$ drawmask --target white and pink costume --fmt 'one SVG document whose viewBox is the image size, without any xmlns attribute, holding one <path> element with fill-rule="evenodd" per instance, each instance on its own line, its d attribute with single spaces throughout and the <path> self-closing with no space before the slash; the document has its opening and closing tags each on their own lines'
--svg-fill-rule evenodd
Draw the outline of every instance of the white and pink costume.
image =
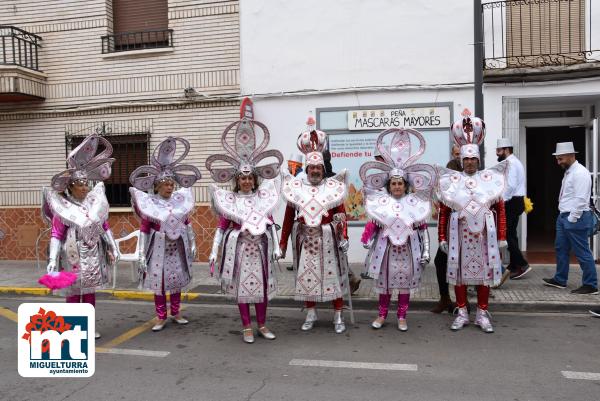
<svg viewBox="0 0 600 401">
<path fill-rule="evenodd" d="M 222 135 L 221 142 L 227 154 L 211 155 L 206 162 L 206 166 L 217 183 L 237 182 L 239 176 L 253 176 L 254 189 L 246 194 L 240 190 L 230 190 L 211 185 L 210 190 L 213 209 L 219 216 L 219 222 L 215 235 L 209 262 L 218 266 L 218 275 L 224 292 L 237 302 L 243 326 L 248 330 L 251 325 L 249 304 L 255 304 L 257 324 L 266 338 L 275 338 L 272 333 L 267 336 L 265 326 L 268 301 L 275 295 L 277 288 L 273 265 L 279 251 L 276 231 L 271 214 L 280 201 L 281 183 L 279 171 L 284 156 L 277 150 L 266 150 L 270 137 L 267 126 L 247 116 L 227 126 Z M 230 164 L 230 168 L 218 168 L 213 166 L 214 162 Z M 275 158 L 276 162 L 259 166 L 258 164 L 268 158 Z M 256 135 L 258 130 L 262 131 L 262 141 L 257 146 Z M 248 333 L 244 333 L 244 341 L 253 342 L 253 336 Z M 233 144 L 228 144 L 228 135 L 234 130 Z"/>
<path fill-rule="evenodd" d="M 109 258 L 109 252 L 114 259 L 113 264 L 118 262 L 119 252 L 108 223 L 109 207 L 103 182 L 110 177 L 113 159 L 109 158 L 112 153 L 112 147 L 106 139 L 94 134 L 87 137 L 69 155 L 67 159 L 68 169 L 52 177 L 52 189 L 44 189 L 44 210 L 51 216 L 52 224 L 48 273 L 63 270 L 70 271 L 77 274 L 77 279 L 74 284 L 60 291 L 66 296 L 66 301 L 70 303 L 85 302 L 95 306 L 95 290 L 109 285 L 111 272 Z M 73 183 L 87 184 L 88 180 L 99 181 L 83 200 L 75 199 L 69 191 Z M 100 143 L 104 148 L 100 153 L 96 154 Z"/>
<path fill-rule="evenodd" d="M 370 248 L 366 264 L 366 274 L 375 280 L 375 290 L 379 295 L 379 318 L 386 319 L 391 298 L 394 292 L 398 292 L 398 320 L 405 320 L 411 291 L 418 289 L 423 268 L 429 261 L 429 239 L 426 222 L 431 214 L 431 195 L 436 183 L 435 168 L 426 164 L 414 164 L 425 151 L 425 140 L 418 131 L 410 129 L 389 129 L 379 135 L 376 146 L 385 162 L 371 161 L 362 164 L 360 171 L 360 177 L 364 183 L 365 199 L 365 209 L 370 220 L 361 239 Z M 389 183 L 392 178 L 402 178 L 409 192 L 398 197 L 393 196 L 389 191 Z M 419 141 L 418 152 L 412 152 L 411 135 Z M 367 173 L 371 170 L 379 170 L 379 173 Z M 381 327 L 380 322 L 372 326 L 376 328 Z"/>
<path fill-rule="evenodd" d="M 140 231 L 140 285 L 154 293 L 155 309 L 159 320 L 164 321 L 167 317 L 167 304 L 166 293 L 170 292 L 171 316 L 178 316 L 180 309 L 181 290 L 191 282 L 191 269 L 196 251 L 195 236 L 188 217 L 193 211 L 195 205 L 194 194 L 191 187 L 201 175 L 197 168 L 191 165 L 179 164 L 189 153 L 189 142 L 183 138 L 169 137 L 157 146 L 152 156 L 152 165 L 138 167 L 129 178 L 133 186 L 130 191 L 134 210 L 141 220 Z M 145 192 L 150 190 L 157 184 L 166 180 L 172 180 L 182 188 L 173 192 L 169 198 Z M 175 160 L 176 146 L 178 142 L 184 146 L 184 152 Z M 163 328 L 154 327 L 155 332 Z"/>
</svg>

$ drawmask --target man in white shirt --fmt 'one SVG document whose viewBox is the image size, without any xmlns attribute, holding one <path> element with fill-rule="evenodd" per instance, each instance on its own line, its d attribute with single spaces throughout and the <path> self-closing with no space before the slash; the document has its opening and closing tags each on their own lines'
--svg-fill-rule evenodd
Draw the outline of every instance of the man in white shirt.
<svg viewBox="0 0 600 401">
<path fill-rule="evenodd" d="M 510 138 L 500 138 L 497 142 L 496 154 L 499 162 L 504 160 L 508 160 L 509 164 L 506 180 L 505 190 L 503 194 L 505 205 L 507 225 L 507 238 L 510 261 L 506 271 L 503 275 L 500 285 L 502 285 L 507 278 L 514 279 L 518 279 L 524 277 L 531 269 L 531 268 L 521 252 L 519 246 L 517 234 L 517 227 L 520 216 L 524 211 L 525 181 L 525 174 L 523 166 L 519 159 L 513 153 L 513 146 Z"/>
<path fill-rule="evenodd" d="M 545 285 L 563 289 L 566 288 L 569 269 L 569 256 L 571 249 L 575 253 L 583 273 L 583 281 L 582 286 L 570 292 L 576 294 L 598 294 L 597 275 L 594 261 L 589 244 L 589 238 L 593 231 L 593 218 L 590 210 L 591 182 L 590 172 L 576 160 L 574 147 L 572 142 L 558 143 L 554 155 L 560 167 L 566 170 L 564 176 L 559 197 L 559 214 L 556 224 L 556 238 L 555 242 L 557 265 L 555 277 L 543 279 Z"/>
</svg>

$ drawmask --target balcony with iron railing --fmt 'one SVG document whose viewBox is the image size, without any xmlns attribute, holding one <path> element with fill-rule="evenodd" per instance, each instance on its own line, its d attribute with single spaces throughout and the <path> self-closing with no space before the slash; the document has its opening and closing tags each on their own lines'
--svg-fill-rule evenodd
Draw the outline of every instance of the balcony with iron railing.
<svg viewBox="0 0 600 401">
<path fill-rule="evenodd" d="M 39 55 L 42 37 L 13 26 L 0 25 L 0 102 L 10 102 L 36 100 L 45 100 L 45 87 L 46 75 L 40 70 Z"/>
<path fill-rule="evenodd" d="M 503 1 L 488 1 L 482 5 L 482 21 L 484 29 L 484 78 L 485 82 L 560 79 L 578 78 L 600 74 L 600 3 L 592 7 L 593 0 L 505 0 Z"/>
</svg>

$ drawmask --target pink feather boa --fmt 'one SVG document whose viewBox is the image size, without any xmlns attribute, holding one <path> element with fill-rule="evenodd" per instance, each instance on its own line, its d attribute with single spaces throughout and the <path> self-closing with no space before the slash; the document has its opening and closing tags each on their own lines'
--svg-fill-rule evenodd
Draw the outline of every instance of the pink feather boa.
<svg viewBox="0 0 600 401">
<path fill-rule="evenodd" d="M 52 290 L 65 288 L 71 286 L 77 279 L 77 274 L 75 273 L 64 271 L 59 272 L 54 272 L 46 274 L 39 279 L 38 283 L 43 285 L 47 287 Z"/>
<path fill-rule="evenodd" d="M 376 224 L 371 221 L 369 221 L 365 226 L 364 230 L 361 237 L 361 241 L 363 244 L 367 244 L 371 238 L 372 238 L 375 233 L 377 227 Z"/>
</svg>

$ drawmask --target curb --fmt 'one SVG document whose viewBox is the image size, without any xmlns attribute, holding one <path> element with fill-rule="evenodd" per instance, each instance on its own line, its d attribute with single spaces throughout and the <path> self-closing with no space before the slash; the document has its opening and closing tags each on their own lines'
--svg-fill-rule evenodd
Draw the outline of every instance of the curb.
<svg viewBox="0 0 600 401">
<path fill-rule="evenodd" d="M 593 297 L 589 300 L 585 302 L 528 301 L 510 302 L 490 302 L 491 312 L 585 312 L 590 309 L 599 308 L 599 301 Z M 152 292 L 133 290 L 110 290 L 97 290 L 100 299 L 112 299 L 146 301 L 152 301 L 154 296 Z M 196 292 L 182 292 L 182 301 L 200 304 L 235 304 L 232 300 L 223 294 Z M 42 296 L 51 296 L 53 291 L 42 287 L 6 287 L 0 286 L 0 294 L 11 296 L 27 295 Z M 295 300 L 293 296 L 276 296 L 269 302 L 269 306 L 301 308 L 303 302 Z M 369 310 L 378 308 L 377 298 L 361 297 L 353 297 L 352 301 L 354 309 L 362 309 Z M 411 310 L 430 310 L 437 303 L 438 299 L 413 299 L 410 303 Z M 476 301 L 476 297 L 468 297 L 472 306 Z M 323 304 L 329 306 L 329 301 Z"/>
</svg>

